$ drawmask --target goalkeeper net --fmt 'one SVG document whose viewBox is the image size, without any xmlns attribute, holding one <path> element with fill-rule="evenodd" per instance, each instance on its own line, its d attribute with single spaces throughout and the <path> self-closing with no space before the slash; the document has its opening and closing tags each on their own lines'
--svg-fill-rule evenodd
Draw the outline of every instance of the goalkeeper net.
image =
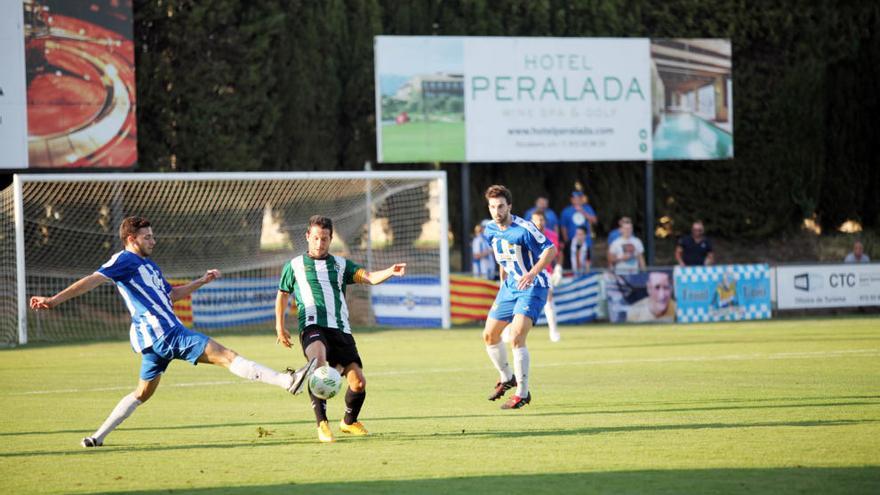
<svg viewBox="0 0 880 495">
<path fill-rule="evenodd" d="M 114 286 L 109 283 L 49 311 L 35 312 L 24 309 L 28 296 L 53 295 L 81 277 L 92 273 L 122 247 L 117 228 L 124 217 L 135 215 L 150 219 L 157 242 L 152 256 L 172 285 L 186 282 L 215 267 L 223 272 L 222 279 L 206 286 L 175 304 L 175 312 L 186 325 L 208 333 L 220 328 L 274 330 L 274 301 L 282 265 L 307 250 L 305 235 L 309 217 L 318 214 L 330 217 L 334 223 L 333 254 L 345 256 L 373 271 L 401 261 L 407 263 L 407 278 L 436 286 L 436 294 L 446 294 L 439 303 L 448 315 L 448 236 L 445 172 L 347 172 L 343 173 L 279 173 L 24 175 L 15 177 L 21 193 L 16 196 L 14 186 L 0 192 L 0 343 L 128 338 L 130 317 Z M 352 326 L 373 326 L 378 322 L 370 286 L 351 286 L 346 293 Z M 21 222 L 15 222 L 16 209 L 22 213 Z M 447 315 L 438 324 L 448 327 Z"/>
</svg>

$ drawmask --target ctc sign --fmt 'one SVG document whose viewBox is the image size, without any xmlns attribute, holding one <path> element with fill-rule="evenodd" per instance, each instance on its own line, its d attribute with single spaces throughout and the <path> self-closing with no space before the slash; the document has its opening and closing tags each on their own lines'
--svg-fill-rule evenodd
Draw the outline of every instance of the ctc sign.
<svg viewBox="0 0 880 495">
<path fill-rule="evenodd" d="M 837 273 L 829 275 L 829 282 L 831 287 L 855 287 L 856 283 L 856 277 L 854 273 Z"/>
</svg>

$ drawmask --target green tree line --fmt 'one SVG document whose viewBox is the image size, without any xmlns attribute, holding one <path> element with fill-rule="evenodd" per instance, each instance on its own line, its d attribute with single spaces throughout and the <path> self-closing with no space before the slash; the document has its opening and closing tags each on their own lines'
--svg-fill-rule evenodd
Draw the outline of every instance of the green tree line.
<svg viewBox="0 0 880 495">
<path fill-rule="evenodd" d="M 859 220 L 868 229 L 880 228 L 880 169 L 871 146 L 878 141 L 878 73 L 880 66 L 880 3 L 855 1 L 749 0 L 663 0 L 446 0 L 135 0 L 140 171 L 306 170 L 358 170 L 375 158 L 373 39 L 375 35 L 438 35 L 731 38 L 733 46 L 735 160 L 710 162 L 659 162 L 655 165 L 657 217 L 668 216 L 679 233 L 695 218 L 704 218 L 712 234 L 730 237 L 763 238 L 797 228 L 805 218 L 815 215 L 827 230 L 847 219 Z M 480 193 L 491 183 L 506 183 L 513 190 L 518 208 L 523 211 L 540 191 L 549 195 L 555 208 L 564 207 L 575 180 L 582 182 L 600 218 L 600 232 L 608 232 L 619 215 L 631 215 L 640 223 L 644 208 L 643 167 L 640 163 L 593 163 L 472 165 L 470 219 L 485 217 Z M 451 204 L 458 205 L 460 185 L 457 164 L 373 164 L 377 169 L 421 169 L 438 167 L 449 171 Z M 452 226 L 460 223 L 462 216 L 456 207 L 450 209 Z"/>
</svg>

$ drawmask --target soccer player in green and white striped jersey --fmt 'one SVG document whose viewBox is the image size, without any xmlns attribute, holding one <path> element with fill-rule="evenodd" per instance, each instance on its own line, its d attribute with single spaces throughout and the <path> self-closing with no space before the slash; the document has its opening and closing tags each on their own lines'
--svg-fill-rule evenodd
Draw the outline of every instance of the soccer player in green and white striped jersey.
<svg viewBox="0 0 880 495">
<path fill-rule="evenodd" d="M 297 305 L 300 340 L 306 359 L 316 358 L 318 368 L 326 363 L 339 369 L 346 378 L 349 387 L 345 397 L 346 413 L 340 424 L 340 431 L 356 435 L 366 435 L 367 431 L 357 419 L 366 396 L 364 375 L 360 358 L 348 319 L 349 314 L 345 299 L 345 287 L 351 283 L 379 284 L 394 276 L 404 276 L 406 263 L 399 263 L 380 271 L 369 273 L 362 267 L 350 260 L 328 253 L 333 233 L 332 219 L 315 214 L 310 218 L 306 236 L 308 252 L 291 260 L 283 268 L 276 300 L 276 331 L 279 343 L 291 348 L 290 335 L 285 326 L 285 313 L 291 292 Z M 330 442 L 334 440 L 326 414 L 326 400 L 320 399 L 309 392 L 318 425 L 318 437 L 321 442 Z"/>
</svg>

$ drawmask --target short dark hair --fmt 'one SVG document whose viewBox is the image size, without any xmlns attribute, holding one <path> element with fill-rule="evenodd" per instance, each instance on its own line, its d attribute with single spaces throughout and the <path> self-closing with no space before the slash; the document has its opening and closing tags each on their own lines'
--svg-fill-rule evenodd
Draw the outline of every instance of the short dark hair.
<svg viewBox="0 0 880 495">
<path fill-rule="evenodd" d="M 506 201 L 508 205 L 512 204 L 512 194 L 509 189 L 502 185 L 492 185 L 487 189 L 485 193 L 485 197 L 487 201 L 492 198 L 503 197 Z"/>
<path fill-rule="evenodd" d="M 312 226 L 318 226 L 323 229 L 326 229 L 330 231 L 331 235 L 333 234 L 333 224 L 331 218 L 320 215 L 314 215 L 309 218 L 308 229 L 306 230 L 310 230 Z"/>
<path fill-rule="evenodd" d="M 132 216 L 124 219 L 121 223 L 119 229 L 119 234 L 121 241 L 125 244 L 129 236 L 136 236 L 138 231 L 141 229 L 151 227 L 151 223 L 145 218 L 136 216 Z"/>
</svg>

